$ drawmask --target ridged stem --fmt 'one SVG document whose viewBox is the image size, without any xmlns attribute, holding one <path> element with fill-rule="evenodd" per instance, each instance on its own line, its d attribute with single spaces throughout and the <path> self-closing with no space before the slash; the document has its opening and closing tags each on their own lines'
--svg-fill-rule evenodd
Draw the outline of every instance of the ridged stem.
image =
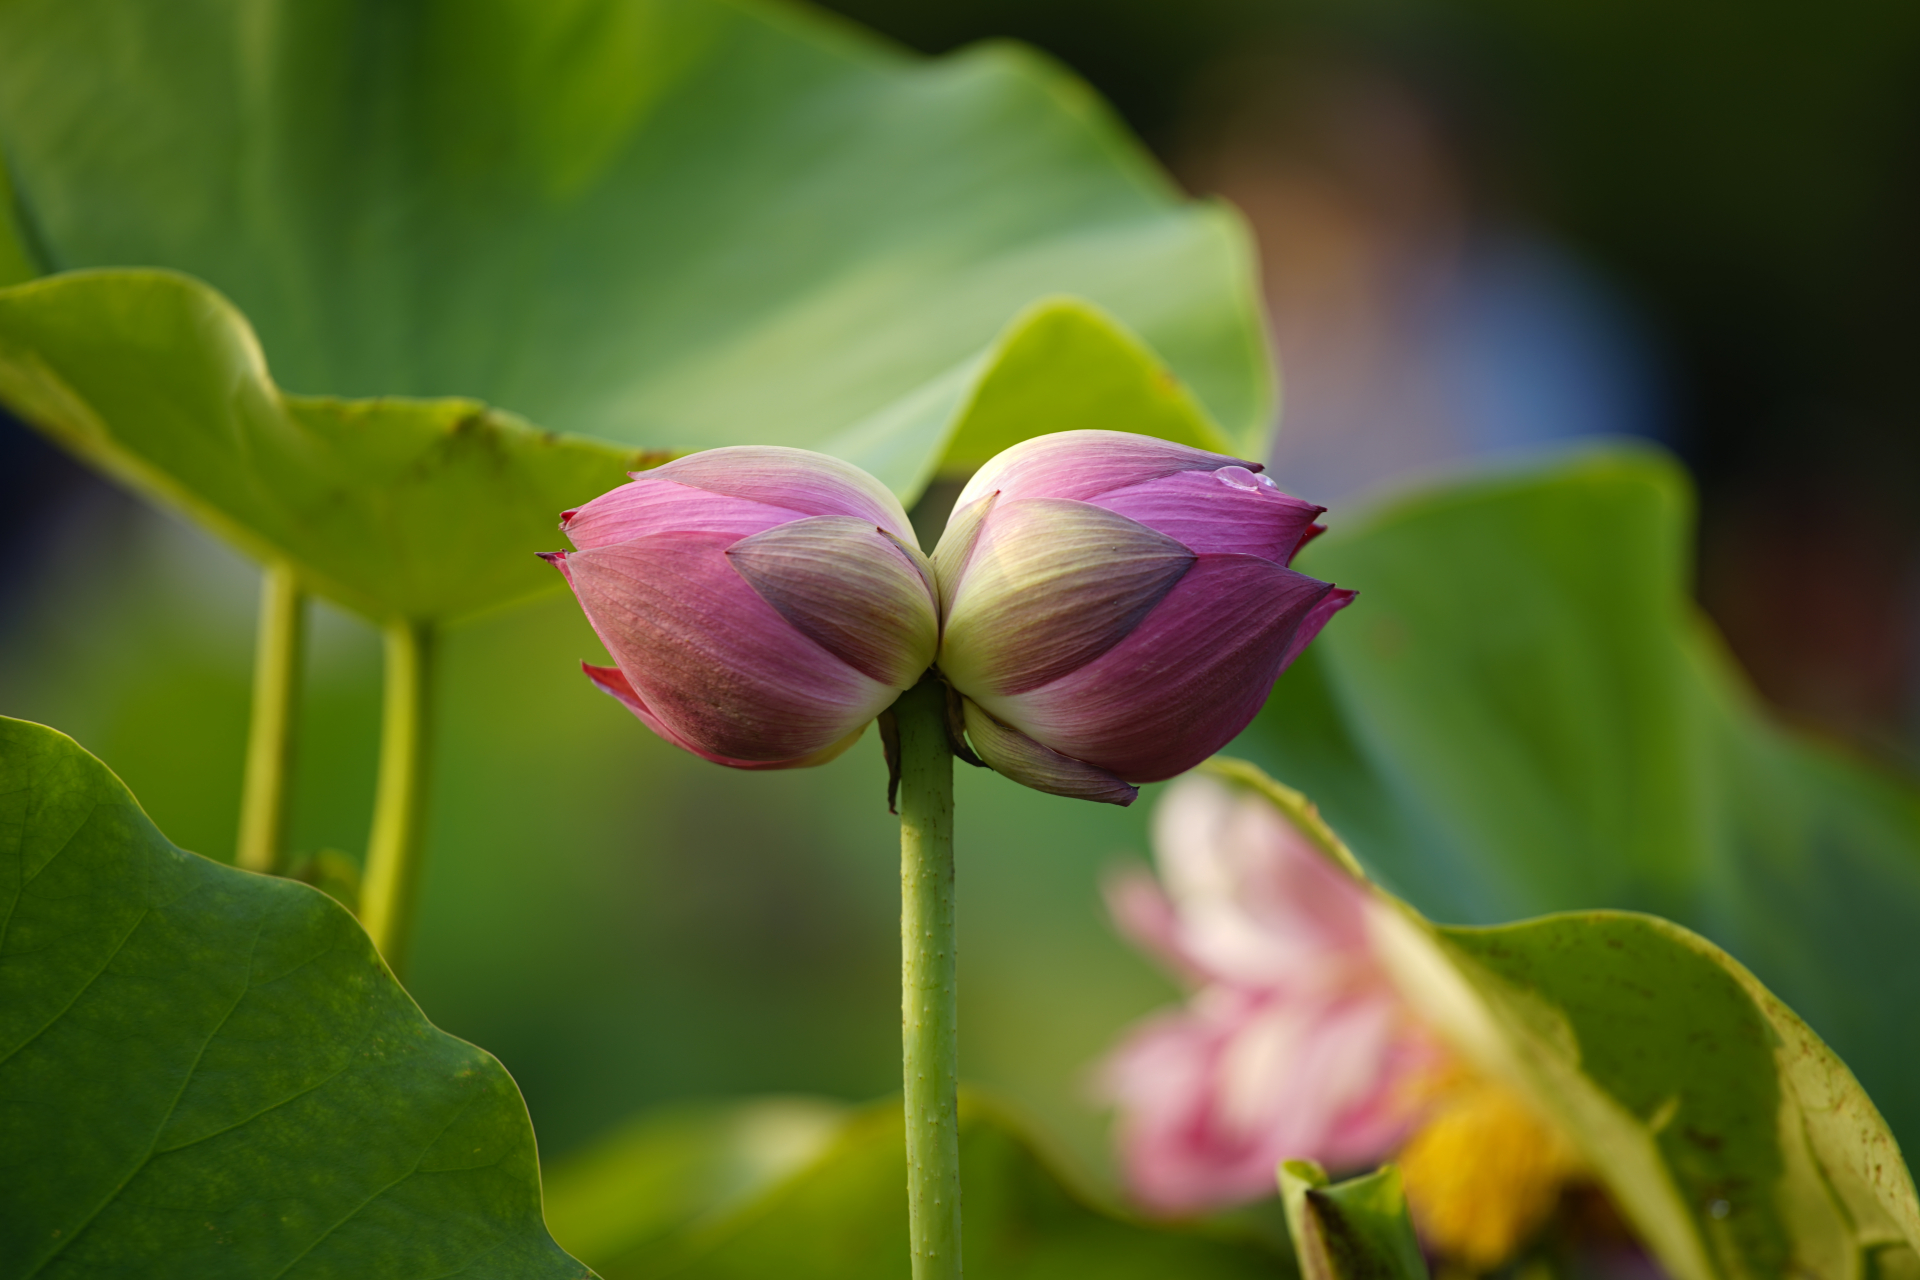
<svg viewBox="0 0 1920 1280">
<path fill-rule="evenodd" d="M 280 871 L 283 859 L 304 646 L 306 600 L 291 566 L 275 562 L 263 570 L 258 621 L 250 723 L 236 853 L 238 866 L 264 874 Z"/>
<path fill-rule="evenodd" d="M 403 975 L 412 932 L 421 870 L 430 748 L 433 633 L 429 625 L 396 620 L 385 627 L 385 668 L 381 746 L 373 820 L 361 891 L 361 922 L 396 976 Z"/>
<path fill-rule="evenodd" d="M 903 1057 L 910 1232 L 913 1280 L 958 1280 L 961 1275 L 961 1199 L 957 1102 L 957 1027 L 952 758 L 947 738 L 945 692 L 931 675 L 901 697 L 894 707 L 899 732 L 900 780 L 898 803 L 902 831 Z"/>
</svg>

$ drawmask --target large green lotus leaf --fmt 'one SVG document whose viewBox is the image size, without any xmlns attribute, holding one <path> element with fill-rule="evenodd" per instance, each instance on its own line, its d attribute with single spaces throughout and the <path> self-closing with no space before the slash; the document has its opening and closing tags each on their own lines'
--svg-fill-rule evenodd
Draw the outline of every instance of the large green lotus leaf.
<svg viewBox="0 0 1920 1280">
<path fill-rule="evenodd" d="M 547 586 L 556 575 L 533 555 L 562 546 L 557 514 L 621 482 L 647 458 L 603 443 L 545 433 L 472 401 L 342 400 L 281 396 L 273 386 L 244 320 L 211 289 L 175 272 L 69 273 L 0 291 L 0 395 L 69 448 L 133 485 L 173 502 L 260 557 L 294 562 L 313 588 L 373 617 L 453 617 Z"/>
<path fill-rule="evenodd" d="M 693 1280 L 752 1280 L 777 1275 L 787 1280 L 904 1280 L 910 1269 L 902 1115 L 897 1101 L 877 1105 L 845 1120 L 823 1145 L 818 1128 L 805 1126 L 801 1142 L 818 1153 L 793 1169 L 790 1103 L 672 1114 L 619 1134 L 553 1171 L 556 1228 L 610 1280 L 668 1276 Z M 1240 1234 L 1151 1225 L 1098 1209 L 1062 1182 L 1009 1118 L 975 1096 L 961 1095 L 961 1154 L 965 1200 L 963 1255 L 968 1273 L 1014 1280 L 1131 1280 L 1270 1280 L 1293 1270 L 1279 1253 Z M 676 1177 L 707 1201 L 701 1206 L 682 1191 L 681 1229 L 661 1235 L 655 1217 L 620 1203 L 625 1188 L 652 1187 Z M 777 1157 L 769 1158 L 768 1119 L 774 1120 Z"/>
<path fill-rule="evenodd" d="M 1920 1020 L 1899 1013 L 1920 1006 L 1920 972 L 1911 944 L 1920 923 L 1920 789 L 1779 728 L 1757 707 L 1687 596 L 1691 504 L 1684 476 L 1658 454 L 1593 454 L 1543 469 L 1455 485 L 1412 497 L 1317 541 L 1301 559 L 1305 571 L 1360 589 L 1360 595 L 1280 684 L 1267 712 L 1233 749 L 1315 796 L 1370 870 L 1428 915 L 1454 923 L 1490 924 L 1549 912 L 1605 907 L 1650 911 L 1697 930 L 1741 959 L 1845 1057 L 1909 1147 L 1920 1141 Z"/>
<path fill-rule="evenodd" d="M 667 451 L 760 441 L 824 448 L 849 429 L 891 422 L 922 437 L 913 448 L 877 449 L 883 480 L 910 493 L 938 466 L 946 433 L 921 431 L 931 403 L 949 402 L 1014 314 L 1041 297 L 1074 294 L 1110 312 L 1161 356 L 1242 451 L 1258 451 L 1272 398 L 1244 234 L 1229 210 L 1186 203 L 1084 85 L 1027 51 L 995 44 L 936 61 L 916 59 L 805 9 L 745 0 L 331 0 L 273 8 L 241 0 L 9 0 L 0 6 L 0 147 L 10 169 L 24 254 L 44 271 L 155 265 L 187 272 L 221 289 L 252 322 L 279 383 L 300 394 L 479 398 L 557 431 Z"/>
<path fill-rule="evenodd" d="M 1697 934 L 1656 916 L 1592 910 L 1491 927 L 1438 926 L 1376 887 L 1375 938 L 1410 999 L 1467 1057 L 1528 1093 L 1572 1142 L 1674 1280 L 1733 1280 L 1738 1277 L 1906 1275 L 1920 1266 L 1920 1202 L 1893 1135 L 1846 1065 L 1791 1011 L 1734 958 Z M 1357 863 L 1303 797 L 1241 762 L 1222 759 L 1209 767 L 1219 775 L 1266 796 L 1341 865 L 1358 875 Z"/>
<path fill-rule="evenodd" d="M 299 883 L 237 871 L 172 847 L 107 768 L 60 733 L 0 717 L 0 1152 L 0 1270 L 13 1277 L 259 1277 L 424 1280 L 435 1277 L 578 1277 L 590 1274 L 554 1244 L 543 1225 L 534 1137 L 518 1089 L 493 1057 L 434 1028 L 388 974 L 356 921 L 324 895 Z"/>
<path fill-rule="evenodd" d="M 663 458 L 599 441 L 544 432 L 471 400 L 355 400 L 286 396 L 276 389 L 244 317 L 208 286 L 172 271 L 74 271 L 0 290 L 0 397 L 77 453 L 132 485 L 188 511 L 259 557 L 291 561 L 314 589 L 372 617 L 452 618 L 559 583 L 533 553 L 562 546 L 556 516 L 623 481 L 627 472 Z M 946 379 L 907 417 L 859 424 L 835 450 L 880 472 L 912 470 L 944 450 L 970 466 L 1032 431 L 1092 426 L 1137 430 L 1216 449 L 1231 447 L 1188 393 L 1140 343 L 1097 309 L 1069 300 L 1046 300 L 1016 318 L 992 348 Z"/>
</svg>

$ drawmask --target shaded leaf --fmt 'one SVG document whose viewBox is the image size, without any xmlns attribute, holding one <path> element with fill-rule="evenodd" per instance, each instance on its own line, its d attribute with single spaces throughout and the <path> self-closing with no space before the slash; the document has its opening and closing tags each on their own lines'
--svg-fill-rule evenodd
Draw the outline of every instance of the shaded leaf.
<svg viewBox="0 0 1920 1280">
<path fill-rule="evenodd" d="M 299 1278 L 578 1277 L 590 1274 L 553 1244 L 542 1223 L 534 1138 L 516 1085 L 491 1056 L 434 1028 L 390 977 L 357 922 L 311 887 L 218 865 L 169 845 L 110 771 L 60 733 L 18 720 L 0 719 L 0 1149 L 0 1252 L 10 1275 Z"/>
<path fill-rule="evenodd" d="M 1376 887 L 1375 934 L 1389 964 L 1414 1006 L 1482 1069 L 1522 1090 L 1569 1138 L 1666 1271 L 1678 1280 L 1754 1276 L 1858 1276 L 1869 1263 L 1891 1267 L 1920 1259 L 1920 1200 L 1890 1130 L 1847 1068 L 1795 1014 L 1727 953 L 1675 923 L 1635 912 L 1591 911 L 1486 928 L 1437 926 Z M 1344 848 L 1303 797 L 1241 762 L 1218 760 L 1209 768 L 1265 795 L 1334 860 L 1349 866 Z"/>
<path fill-rule="evenodd" d="M 1908 1145 L 1920 1142 L 1920 1021 L 1887 1012 L 1920 1006 L 1920 975 L 1909 941 L 1920 924 L 1920 788 L 1778 728 L 1756 704 L 1688 598 L 1692 503 L 1684 476 L 1663 456 L 1637 451 L 1594 453 L 1549 467 L 1432 489 L 1335 528 L 1302 554 L 1304 571 L 1360 588 L 1360 599 L 1281 681 L 1266 712 L 1232 748 L 1313 795 L 1371 872 L 1425 913 L 1448 922 L 1486 924 L 1552 912 L 1605 906 L 1652 912 L 1691 928 L 1734 954 L 1841 1053 Z"/>
</svg>

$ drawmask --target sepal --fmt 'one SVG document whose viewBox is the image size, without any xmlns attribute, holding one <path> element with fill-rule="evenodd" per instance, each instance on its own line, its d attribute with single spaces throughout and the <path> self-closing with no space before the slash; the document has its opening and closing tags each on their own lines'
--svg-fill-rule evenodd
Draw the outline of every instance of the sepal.
<svg viewBox="0 0 1920 1280">
<path fill-rule="evenodd" d="M 963 699 L 962 704 L 967 733 L 974 747 L 987 766 L 1021 784 L 1050 794 L 1127 806 L 1137 797 L 1138 789 L 1108 771 L 1054 751 L 995 719 L 970 699 Z"/>
</svg>

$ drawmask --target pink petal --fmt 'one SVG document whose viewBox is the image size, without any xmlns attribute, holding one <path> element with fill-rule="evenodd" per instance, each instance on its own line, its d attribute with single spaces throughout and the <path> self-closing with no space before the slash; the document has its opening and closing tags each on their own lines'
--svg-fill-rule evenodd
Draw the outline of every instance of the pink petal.
<svg viewBox="0 0 1920 1280">
<path fill-rule="evenodd" d="M 1317 849 L 1264 798 L 1203 775 L 1193 773 L 1172 783 L 1154 810 L 1153 831 L 1156 860 L 1178 922 L 1179 949 L 1214 980 L 1252 987 L 1285 987 L 1296 992 L 1389 989 L 1390 982 L 1373 957 L 1366 889 Z"/>
<path fill-rule="evenodd" d="M 792 510 L 805 515 L 850 515 L 884 528 L 909 545 L 917 545 L 910 523 L 897 498 L 879 481 L 857 466 L 827 455 L 785 446 L 733 446 L 704 451 L 673 461 L 643 474 L 722 494 Z"/>
<path fill-rule="evenodd" d="M 657 534 L 571 554 L 564 560 L 578 600 L 641 703 L 680 740 L 707 754 L 745 762 L 794 761 L 829 747 L 866 724 L 893 701 L 898 691 L 857 671 L 796 630 L 733 569 L 724 552 L 737 539 L 725 533 L 678 532 Z"/>
<path fill-rule="evenodd" d="M 1276 1002 L 1275 1013 L 1291 1018 L 1283 1056 L 1249 1073 L 1248 1084 L 1259 1092 L 1247 1102 L 1259 1108 L 1257 1121 L 1271 1164 L 1302 1157 L 1336 1165 L 1381 1158 L 1398 1130 L 1384 1120 L 1392 1039 L 1406 1018 L 1396 995 L 1381 993 L 1326 1002 Z M 1384 1134 L 1379 1149 L 1337 1150 L 1332 1142 L 1336 1132 L 1345 1128 L 1358 1135 L 1371 1130 Z"/>
<path fill-rule="evenodd" d="M 969 699 L 962 699 L 967 737 L 982 760 L 995 771 L 1033 789 L 1062 796 L 1116 804 L 1124 807 L 1133 803 L 1138 790 L 1106 771 L 1053 751 L 996 721 Z"/>
<path fill-rule="evenodd" d="M 1257 1198 L 1262 1192 L 1243 1169 L 1244 1153 L 1225 1149 L 1209 1126 L 1207 1111 L 1213 1065 L 1224 1037 L 1224 1031 L 1183 1010 L 1151 1018 L 1134 1028 L 1105 1063 L 1100 1082 L 1103 1097 L 1118 1106 L 1115 1134 L 1123 1174 L 1136 1201 L 1159 1213 L 1178 1214 Z"/>
<path fill-rule="evenodd" d="M 803 517 L 806 512 L 714 492 L 662 478 L 661 469 L 649 472 L 590 501 L 562 518 L 562 530 L 578 549 L 585 550 L 656 533 L 673 532 L 725 532 L 741 538 Z"/>
<path fill-rule="evenodd" d="M 1124 866 L 1111 871 L 1101 879 L 1102 896 L 1118 932 L 1181 978 L 1196 983 L 1212 976 L 1186 952 L 1179 914 L 1153 875 L 1139 866 Z"/>
<path fill-rule="evenodd" d="M 1180 1214 L 1243 1203 L 1273 1194 L 1274 1165 L 1261 1127 L 1244 1123 L 1249 1117 L 1233 1115 L 1228 1101 L 1230 1066 L 1250 1033 L 1259 1034 L 1270 1003 L 1259 994 L 1212 987 L 1183 1010 L 1150 1017 L 1132 1031 L 1104 1064 L 1101 1092 L 1118 1107 L 1116 1133 L 1124 1176 L 1136 1199 L 1160 1213 Z"/>
<path fill-rule="evenodd" d="M 808 756 L 777 762 L 754 762 L 731 759 L 708 752 L 682 737 L 652 713 L 617 667 L 601 667 L 582 662 L 582 670 L 594 685 L 626 706 L 657 735 L 671 744 L 716 764 L 752 771 L 760 771 L 807 767 L 826 763 L 853 745 L 864 732 L 864 725 L 842 740 Z"/>
<path fill-rule="evenodd" d="M 1252 555 L 1202 555 L 1147 618 L 1123 640 L 1090 663 L 1042 687 L 1011 695 L 970 694 L 996 717 L 1059 752 L 1096 764 L 1134 783 L 1162 780 L 1191 768 L 1237 735 L 1258 711 L 1294 650 L 1295 633 L 1333 587 Z"/>
<path fill-rule="evenodd" d="M 1258 556 L 1285 565 L 1323 508 L 1290 496 L 1242 466 L 1235 465 L 1212 471 L 1184 471 L 1105 493 L 1089 501 L 1100 507 L 1119 513 L 1180 542 L 1196 553 L 1238 553 Z"/>
<path fill-rule="evenodd" d="M 1324 1138 L 1325 1164 L 1355 1169 L 1378 1163 L 1382 1155 L 1402 1145 L 1440 1092 L 1436 1085 L 1453 1071 L 1454 1054 L 1403 1006 L 1385 1043 L 1374 1049 L 1376 1067 L 1371 1089 L 1335 1117 Z"/>
<path fill-rule="evenodd" d="M 1134 1030 L 1109 1059 L 1102 1077 L 1107 1097 L 1119 1106 L 1118 1129 L 1124 1173 L 1137 1198 L 1158 1211 L 1184 1214 L 1272 1196 L 1274 1169 L 1282 1159 L 1306 1158 L 1344 1169 L 1374 1162 L 1389 1151 L 1418 1115 L 1414 1073 L 1433 1069 L 1429 1044 L 1401 1005 L 1387 998 L 1302 1002 L 1274 994 L 1210 987 L 1180 1012 L 1153 1017 Z"/>
<path fill-rule="evenodd" d="M 1181 544 L 1119 515 L 1083 502 L 1047 499 L 1007 500 L 1002 496 L 983 521 L 944 623 L 939 664 L 954 687 L 969 695 L 1014 694 L 1049 683 L 1104 654 L 1142 623 L 1195 562 Z"/>
<path fill-rule="evenodd" d="M 1035 437 L 1012 446 L 989 460 L 962 490 L 956 509 L 998 490 L 1006 499 L 1039 497 L 1087 500 L 1118 489 L 1185 471 L 1211 471 L 1234 464 L 1259 472 L 1263 465 L 1138 434 L 1095 430 L 1076 430 Z"/>
<path fill-rule="evenodd" d="M 908 689 L 932 664 L 940 632 L 926 561 L 870 522 L 852 516 L 819 516 L 797 520 L 738 541 L 725 554 L 736 571 L 798 630 L 855 669 L 896 690 Z"/>
</svg>

